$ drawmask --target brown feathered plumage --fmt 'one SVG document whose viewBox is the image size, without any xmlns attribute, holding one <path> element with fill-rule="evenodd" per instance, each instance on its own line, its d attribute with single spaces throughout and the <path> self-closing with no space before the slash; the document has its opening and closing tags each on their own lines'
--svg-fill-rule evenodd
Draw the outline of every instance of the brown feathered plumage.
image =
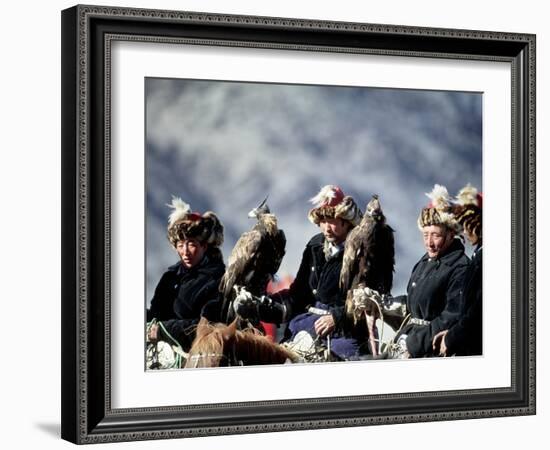
<svg viewBox="0 0 550 450">
<path fill-rule="evenodd" d="M 375 356 L 379 355 L 378 336 L 375 322 L 378 317 L 381 299 L 378 294 L 389 294 L 392 286 L 394 266 L 394 241 L 393 230 L 387 223 L 379 202 L 378 196 L 374 195 L 367 205 L 365 213 L 359 225 L 352 229 L 346 239 L 342 267 L 340 275 L 340 287 L 346 294 L 345 306 L 346 312 L 357 332 L 368 337 L 368 341 L 371 353 Z M 369 288 L 378 292 L 366 295 L 365 291 L 361 289 L 358 299 L 354 299 L 354 290 L 361 288 Z"/>
<path fill-rule="evenodd" d="M 258 297 L 265 294 L 268 283 L 278 270 L 285 252 L 286 240 L 284 232 L 277 227 L 277 218 L 270 212 L 265 199 L 260 206 L 249 213 L 249 217 L 255 217 L 257 222 L 251 230 L 242 234 L 233 249 L 229 258 L 226 271 L 220 283 L 220 290 L 224 298 L 224 313 L 227 309 L 227 305 L 235 297 L 235 286 L 244 287 L 252 294 Z"/>
<path fill-rule="evenodd" d="M 359 225 L 352 229 L 346 239 L 342 267 L 340 275 L 340 286 L 343 292 L 350 292 L 359 287 L 368 287 L 377 291 L 381 294 L 389 294 L 392 288 L 395 257 L 393 229 L 387 224 L 377 195 L 373 195 L 371 201 L 367 204 L 366 211 Z M 350 312 L 350 294 L 346 301 L 346 311 Z"/>
</svg>

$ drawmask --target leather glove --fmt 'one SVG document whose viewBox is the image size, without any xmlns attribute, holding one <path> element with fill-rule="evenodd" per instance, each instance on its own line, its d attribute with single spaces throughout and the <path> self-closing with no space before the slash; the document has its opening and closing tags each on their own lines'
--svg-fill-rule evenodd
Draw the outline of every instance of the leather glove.
<svg viewBox="0 0 550 450">
<path fill-rule="evenodd" d="M 245 319 L 257 318 L 259 314 L 259 307 L 261 300 L 253 295 L 243 287 L 239 287 L 237 295 L 233 301 L 233 308 L 236 314 L 240 316 Z"/>
<path fill-rule="evenodd" d="M 380 306 L 383 302 L 383 299 L 379 292 L 373 289 L 366 287 L 360 287 L 353 290 L 353 294 L 352 298 L 353 304 L 353 308 L 356 313 L 366 312 L 368 316 L 369 315 L 378 314 L 378 308 L 376 305 Z"/>
</svg>

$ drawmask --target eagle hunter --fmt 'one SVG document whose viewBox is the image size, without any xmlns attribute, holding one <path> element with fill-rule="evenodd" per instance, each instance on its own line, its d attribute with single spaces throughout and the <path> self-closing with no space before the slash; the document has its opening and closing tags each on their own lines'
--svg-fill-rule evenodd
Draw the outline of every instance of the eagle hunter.
<svg viewBox="0 0 550 450">
<path fill-rule="evenodd" d="M 259 297 L 265 295 L 268 282 L 272 279 L 279 268 L 285 252 L 286 240 L 283 230 L 278 228 L 276 216 L 270 212 L 266 198 L 262 203 L 248 213 L 248 218 L 256 218 L 257 222 L 251 230 L 243 233 L 232 250 L 225 273 L 220 283 L 220 291 L 224 297 L 222 309 L 223 314 L 229 314 L 229 307 L 241 288 L 245 288 L 252 296 Z"/>
<path fill-rule="evenodd" d="M 393 281 L 393 275 L 395 262 L 394 237 L 394 231 L 387 223 L 381 207 L 378 195 L 373 195 L 366 207 L 365 213 L 359 225 L 352 229 L 346 238 L 342 265 L 340 276 L 340 286 L 343 292 L 346 292 L 346 314 L 353 319 L 353 326 L 361 326 L 367 324 L 372 355 L 377 355 L 375 323 L 378 307 L 373 299 L 390 293 Z"/>
</svg>

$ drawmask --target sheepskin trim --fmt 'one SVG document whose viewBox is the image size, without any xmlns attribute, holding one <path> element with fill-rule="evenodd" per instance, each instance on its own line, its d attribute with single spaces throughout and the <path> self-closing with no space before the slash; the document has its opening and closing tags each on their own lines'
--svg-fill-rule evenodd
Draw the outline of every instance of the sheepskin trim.
<svg viewBox="0 0 550 450">
<path fill-rule="evenodd" d="M 192 213 L 188 215 L 168 226 L 167 232 L 169 241 L 175 247 L 178 241 L 186 240 L 191 238 L 196 239 L 203 244 L 206 244 L 212 247 L 219 247 L 223 244 L 224 236 L 224 229 L 223 225 L 214 212 L 208 211 L 203 215 Z"/>
<path fill-rule="evenodd" d="M 425 226 L 430 226 L 435 225 L 444 226 L 457 234 L 461 232 L 462 228 L 452 213 L 441 211 L 435 208 L 423 208 L 420 214 L 417 222 L 418 228 L 422 231 Z"/>
</svg>

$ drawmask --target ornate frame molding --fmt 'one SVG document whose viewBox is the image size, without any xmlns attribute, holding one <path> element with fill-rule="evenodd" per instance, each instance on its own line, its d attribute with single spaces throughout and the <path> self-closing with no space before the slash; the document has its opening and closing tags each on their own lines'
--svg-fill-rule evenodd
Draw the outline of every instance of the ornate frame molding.
<svg viewBox="0 0 550 450">
<path fill-rule="evenodd" d="M 535 62 L 535 35 L 339 22 L 89 6 L 77 6 L 63 12 L 63 98 L 62 160 L 63 185 L 62 379 L 62 437 L 76 443 L 91 443 L 293 430 L 535 414 L 535 168 Z M 511 62 L 512 68 L 512 253 L 512 384 L 510 388 L 319 399 L 113 410 L 110 399 L 110 118 L 110 91 L 111 43 L 118 40 L 312 51 L 355 53 Z M 235 412 L 235 419 L 229 420 L 215 415 L 229 409 Z M 352 415 L 341 412 L 352 403 L 360 408 Z M 99 142 L 103 150 L 101 157 L 92 152 L 92 144 L 97 148 Z M 245 31 L 249 39 L 239 38 L 237 31 Z M 98 112 L 103 118 L 103 124 L 97 122 Z M 302 413 L 291 415 L 291 408 Z"/>
</svg>

